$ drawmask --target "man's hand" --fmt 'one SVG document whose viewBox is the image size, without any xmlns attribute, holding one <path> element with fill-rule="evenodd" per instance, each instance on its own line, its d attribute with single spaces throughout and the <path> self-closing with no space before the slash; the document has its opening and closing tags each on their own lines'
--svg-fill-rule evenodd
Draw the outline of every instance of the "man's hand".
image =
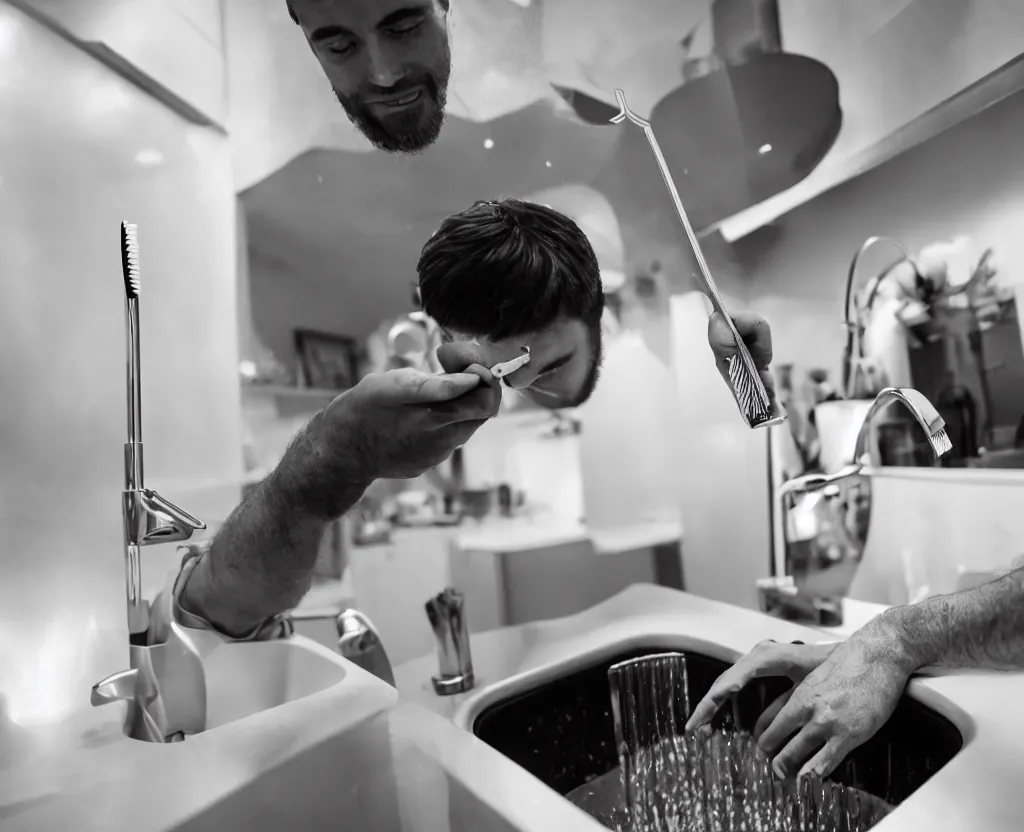
<svg viewBox="0 0 1024 832">
<path fill-rule="evenodd" d="M 739 693 L 747 683 L 756 678 L 782 676 L 791 679 L 797 685 L 768 706 L 755 725 L 754 734 L 762 750 L 773 758 L 773 768 L 779 778 L 815 773 L 823 777 L 831 773 L 850 751 L 869 739 L 890 717 L 915 667 L 879 622 L 871 622 L 842 644 L 804 645 L 762 642 L 718 679 L 693 713 L 686 730 L 692 730 L 710 721 L 719 707 Z"/>
<path fill-rule="evenodd" d="M 737 312 L 732 317 L 735 327 L 749 350 L 772 402 L 773 416 L 784 415 L 784 410 L 778 401 L 775 391 L 774 377 L 769 368 L 773 357 L 771 329 L 767 321 L 761 316 L 751 312 Z M 728 361 L 736 352 L 736 344 L 732 332 L 723 316 L 716 311 L 709 319 L 708 332 L 709 343 L 713 351 L 718 369 L 725 380 L 729 382 Z"/>
<path fill-rule="evenodd" d="M 813 670 L 823 663 L 837 645 L 833 643 L 821 645 L 809 645 L 778 642 L 767 640 L 761 642 L 718 678 L 709 691 L 694 709 L 685 729 L 690 731 L 710 722 L 721 707 L 734 698 L 753 680 L 768 677 L 785 677 L 798 684 Z"/>
<path fill-rule="evenodd" d="M 809 673 L 801 684 L 768 707 L 758 723 L 759 747 L 773 759 L 773 768 L 777 776 L 784 777 L 814 773 L 823 777 L 831 773 L 848 753 L 872 737 L 891 716 L 915 668 L 872 621 L 833 650 L 821 665 Z"/>
<path fill-rule="evenodd" d="M 317 428 L 321 459 L 329 464 L 335 458 L 340 466 L 352 465 L 367 478 L 413 478 L 442 462 L 458 447 L 464 444 L 481 425 L 497 413 L 501 396 L 500 389 L 484 367 L 470 366 L 462 372 L 434 375 L 407 368 L 366 376 L 353 389 L 336 398 L 325 410 Z"/>
</svg>

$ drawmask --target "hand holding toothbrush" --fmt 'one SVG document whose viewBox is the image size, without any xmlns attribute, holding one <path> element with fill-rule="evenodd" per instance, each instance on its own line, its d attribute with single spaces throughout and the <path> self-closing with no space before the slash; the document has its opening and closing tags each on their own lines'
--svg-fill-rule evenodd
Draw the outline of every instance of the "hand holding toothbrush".
<svg viewBox="0 0 1024 832">
<path fill-rule="evenodd" d="M 445 373 L 431 375 L 409 367 L 366 376 L 353 389 L 341 395 L 324 410 L 316 431 L 321 450 L 317 464 L 323 466 L 336 453 L 340 465 L 354 463 L 365 479 L 415 477 L 445 460 L 455 448 L 464 444 L 483 423 L 497 413 L 501 398 L 500 388 L 488 369 L 477 362 L 473 344 L 442 345 L 437 353 Z"/>
<path fill-rule="evenodd" d="M 751 312 L 737 312 L 732 315 L 733 324 L 748 348 L 771 400 L 773 417 L 784 416 L 785 412 L 776 395 L 774 377 L 770 369 L 773 353 L 771 329 L 767 320 L 758 314 Z M 714 354 L 718 369 L 726 383 L 730 383 L 728 360 L 736 353 L 736 343 L 731 330 L 721 313 L 715 311 L 709 319 L 708 332 L 708 340 Z"/>
</svg>

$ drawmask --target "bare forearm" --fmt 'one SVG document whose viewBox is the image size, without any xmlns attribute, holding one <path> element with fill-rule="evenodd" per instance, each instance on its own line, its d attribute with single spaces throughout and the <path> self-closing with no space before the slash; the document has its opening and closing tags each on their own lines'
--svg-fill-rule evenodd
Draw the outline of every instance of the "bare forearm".
<svg viewBox="0 0 1024 832">
<path fill-rule="evenodd" d="M 927 666 L 997 669 L 1024 669 L 1024 570 L 1017 570 L 991 583 L 962 592 L 933 598 L 918 604 L 889 611 L 878 619 L 880 625 L 897 634 L 915 669 Z"/>
<path fill-rule="evenodd" d="M 318 463 L 309 427 L 297 436 L 275 471 L 252 490 L 219 530 L 208 553 L 193 571 L 180 600 L 186 609 L 203 617 L 223 632 L 239 637 L 269 617 L 294 607 L 308 590 L 326 524 L 346 512 L 360 498 L 368 483 L 363 477 L 345 471 L 328 471 Z"/>
</svg>

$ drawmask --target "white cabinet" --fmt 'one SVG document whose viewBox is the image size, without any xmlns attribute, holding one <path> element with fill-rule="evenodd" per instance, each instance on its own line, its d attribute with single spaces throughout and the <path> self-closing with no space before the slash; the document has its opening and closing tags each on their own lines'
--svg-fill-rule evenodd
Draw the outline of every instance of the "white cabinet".
<svg viewBox="0 0 1024 832">
<path fill-rule="evenodd" d="M 356 607 L 370 618 L 380 635 L 393 665 L 436 651 L 424 607 L 426 601 L 451 583 L 450 555 L 455 532 L 448 528 L 396 529 L 391 543 L 366 547 L 353 546 L 348 554 Z"/>
</svg>

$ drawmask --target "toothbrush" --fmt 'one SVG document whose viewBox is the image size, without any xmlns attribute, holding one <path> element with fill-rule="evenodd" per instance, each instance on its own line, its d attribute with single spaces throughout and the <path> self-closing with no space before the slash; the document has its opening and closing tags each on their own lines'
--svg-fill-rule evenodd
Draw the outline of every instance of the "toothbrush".
<svg viewBox="0 0 1024 832">
<path fill-rule="evenodd" d="M 623 90 L 615 89 L 615 95 L 620 107 L 620 113 L 610 119 L 612 124 L 621 124 L 625 119 L 642 128 L 649 143 L 671 197 L 679 219 L 696 259 L 701 275 L 705 291 L 715 310 L 721 313 L 732 333 L 737 349 L 735 355 L 728 359 L 729 378 L 733 393 L 742 414 L 751 428 L 766 427 L 784 422 L 786 415 L 773 416 L 771 400 L 751 355 L 726 308 L 711 274 L 699 242 L 686 213 L 666 161 L 649 122 L 634 113 L 628 108 Z"/>
<path fill-rule="evenodd" d="M 495 378 L 500 379 L 516 371 L 530 362 L 530 348 L 527 346 L 523 346 L 521 355 L 508 361 L 499 363 L 490 368 L 490 371 Z"/>
<path fill-rule="evenodd" d="M 127 371 L 127 441 L 125 445 L 125 469 L 124 492 L 137 493 L 144 489 L 141 401 L 140 328 L 139 304 L 140 298 L 140 274 L 138 232 L 136 224 L 122 222 L 120 228 L 121 257 L 125 291 Z M 129 635 L 134 637 L 144 633 L 148 628 L 148 615 L 142 599 L 140 546 L 133 531 L 129 526 L 131 520 L 125 516 L 125 547 Z"/>
</svg>

